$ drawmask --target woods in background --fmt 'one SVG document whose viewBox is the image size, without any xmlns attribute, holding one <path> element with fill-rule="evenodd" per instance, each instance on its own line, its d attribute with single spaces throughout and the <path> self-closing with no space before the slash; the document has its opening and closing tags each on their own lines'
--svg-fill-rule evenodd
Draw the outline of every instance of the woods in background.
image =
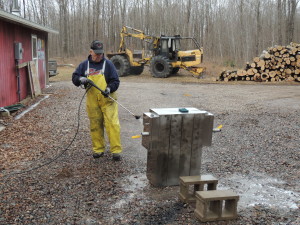
<svg viewBox="0 0 300 225">
<path fill-rule="evenodd" d="M 85 53 L 90 42 L 95 39 L 103 40 L 107 50 L 117 51 L 120 39 L 119 34 L 123 25 L 130 26 L 142 30 L 147 34 L 158 35 L 162 34 L 188 36 L 195 37 L 204 49 L 204 59 L 211 62 L 218 61 L 227 66 L 240 65 L 260 54 L 263 50 L 276 45 L 287 45 L 291 42 L 300 43 L 300 15 L 298 4 L 299 0 L 175 0 L 56 0 L 52 1 L 40 0 L 21 0 L 19 4 L 21 11 L 21 16 L 30 20 L 55 29 L 59 31 L 59 35 L 50 34 L 50 56 L 71 57 Z M 0 0 L 0 8 L 7 11 L 11 9 L 13 0 Z"/>
</svg>

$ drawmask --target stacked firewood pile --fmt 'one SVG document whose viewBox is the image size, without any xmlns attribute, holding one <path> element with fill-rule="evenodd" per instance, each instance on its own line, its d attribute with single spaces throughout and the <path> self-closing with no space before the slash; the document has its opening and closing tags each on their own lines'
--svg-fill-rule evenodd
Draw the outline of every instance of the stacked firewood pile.
<svg viewBox="0 0 300 225">
<path fill-rule="evenodd" d="M 267 82 L 286 81 L 296 81 L 300 82 L 300 44 L 292 43 L 287 46 L 278 46 L 270 47 L 267 51 L 263 51 L 260 57 L 255 57 L 252 63 L 247 63 L 247 64 L 244 70 L 226 71 L 222 72 L 218 79 L 220 81 L 234 81 L 238 80 Z"/>
</svg>

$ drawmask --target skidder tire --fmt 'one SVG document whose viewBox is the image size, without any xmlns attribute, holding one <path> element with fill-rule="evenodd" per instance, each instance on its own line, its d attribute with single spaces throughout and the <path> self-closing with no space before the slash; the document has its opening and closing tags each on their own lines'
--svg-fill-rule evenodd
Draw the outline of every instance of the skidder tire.
<svg viewBox="0 0 300 225">
<path fill-rule="evenodd" d="M 179 71 L 180 67 L 173 67 L 171 71 L 171 75 L 172 73 L 173 75 L 177 73 Z"/>
<path fill-rule="evenodd" d="M 110 59 L 116 68 L 117 72 L 119 76 L 119 77 L 126 76 L 129 74 L 130 66 L 129 62 L 125 56 L 120 55 L 116 55 L 114 56 Z"/>
<path fill-rule="evenodd" d="M 156 56 L 152 58 L 150 62 L 150 69 L 152 76 L 159 78 L 164 78 L 168 77 L 172 69 L 172 67 L 170 63 L 168 58 L 163 56 Z"/>
<path fill-rule="evenodd" d="M 144 68 L 144 64 L 143 66 L 139 66 L 131 67 L 130 70 L 130 74 L 137 75 L 139 75 L 143 72 Z"/>
</svg>

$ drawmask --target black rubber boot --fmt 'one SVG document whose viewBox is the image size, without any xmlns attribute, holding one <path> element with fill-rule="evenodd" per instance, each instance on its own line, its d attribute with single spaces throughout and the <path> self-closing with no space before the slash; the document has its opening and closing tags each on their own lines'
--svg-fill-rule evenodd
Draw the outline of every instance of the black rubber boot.
<svg viewBox="0 0 300 225">
<path fill-rule="evenodd" d="M 102 153 L 93 153 L 93 157 L 94 159 L 102 157 L 104 154 L 104 152 L 100 152 Z"/>
<path fill-rule="evenodd" d="M 121 159 L 121 155 L 117 153 L 113 153 L 113 160 L 116 161 L 120 161 Z"/>
</svg>

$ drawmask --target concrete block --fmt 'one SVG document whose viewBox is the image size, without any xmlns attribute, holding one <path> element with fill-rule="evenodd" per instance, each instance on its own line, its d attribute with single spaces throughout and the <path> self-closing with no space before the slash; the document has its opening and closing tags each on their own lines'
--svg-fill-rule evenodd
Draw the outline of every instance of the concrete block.
<svg viewBox="0 0 300 225">
<path fill-rule="evenodd" d="M 196 192 L 196 204 L 195 215 L 201 222 L 212 221 L 237 219 L 237 204 L 239 197 L 237 194 L 230 190 L 213 190 L 211 191 L 200 191 Z"/>
<path fill-rule="evenodd" d="M 182 202 L 189 203 L 196 202 L 196 198 L 195 193 L 198 191 L 202 191 L 206 190 L 208 191 L 212 190 L 216 190 L 218 182 L 218 179 L 211 175 L 200 175 L 196 176 L 183 176 L 179 178 L 180 182 L 180 190 L 179 197 Z M 190 189 L 192 185 L 193 190 L 191 192 Z"/>
<path fill-rule="evenodd" d="M 5 127 L 0 125 L 0 132 L 5 129 Z"/>
<path fill-rule="evenodd" d="M 3 117 L 9 117 L 10 116 L 10 112 L 8 110 L 6 111 L 0 111 L 0 118 Z"/>
</svg>

